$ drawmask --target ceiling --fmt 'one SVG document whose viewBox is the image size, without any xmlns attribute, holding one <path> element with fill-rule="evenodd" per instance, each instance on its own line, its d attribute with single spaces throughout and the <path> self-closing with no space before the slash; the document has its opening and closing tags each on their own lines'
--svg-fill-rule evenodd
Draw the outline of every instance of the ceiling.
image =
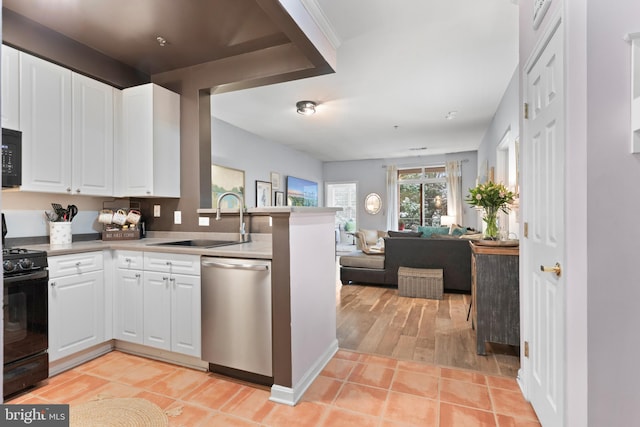
<svg viewBox="0 0 640 427">
<path fill-rule="evenodd" d="M 348 0 L 314 0 L 338 40 L 336 73 L 290 82 L 212 96 L 212 115 L 247 131 L 305 152 L 326 161 L 405 157 L 465 151 L 477 149 L 518 64 L 518 6 L 509 0 Z M 310 99 L 319 104 L 315 116 L 303 116 L 295 113 L 295 102 Z M 458 111 L 454 119 L 445 118 L 450 111 Z"/>
<path fill-rule="evenodd" d="M 261 87 L 216 94 L 212 98 L 212 116 L 272 141 L 286 145 L 325 161 L 416 156 L 473 150 L 477 148 L 517 66 L 518 56 L 518 7 L 513 0 L 348 0 L 300 0 L 309 10 L 337 49 L 337 68 L 335 73 Z M 135 0 L 3 0 L 3 23 L 11 13 L 17 14 L 147 75 L 155 74 L 291 43 L 301 46 L 294 33 L 283 29 L 283 20 L 276 0 Z M 315 116 L 303 116 L 295 113 L 295 102 L 310 99 L 319 104 Z M 156 36 L 166 38 L 165 47 L 159 45 Z M 458 112 L 453 120 L 445 118 L 450 111 Z M 7 30 L 19 31 L 24 25 L 17 24 Z"/>
</svg>

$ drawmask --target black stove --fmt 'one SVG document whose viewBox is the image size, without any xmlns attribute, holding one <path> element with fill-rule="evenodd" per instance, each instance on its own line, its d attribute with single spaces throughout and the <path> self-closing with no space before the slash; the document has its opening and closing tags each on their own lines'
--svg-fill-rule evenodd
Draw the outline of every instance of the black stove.
<svg viewBox="0 0 640 427">
<path fill-rule="evenodd" d="M 2 251 L 4 277 L 9 277 L 15 275 L 20 275 L 46 269 L 48 265 L 47 262 L 47 255 L 46 251 L 34 250 L 19 248 L 4 248 Z"/>
</svg>

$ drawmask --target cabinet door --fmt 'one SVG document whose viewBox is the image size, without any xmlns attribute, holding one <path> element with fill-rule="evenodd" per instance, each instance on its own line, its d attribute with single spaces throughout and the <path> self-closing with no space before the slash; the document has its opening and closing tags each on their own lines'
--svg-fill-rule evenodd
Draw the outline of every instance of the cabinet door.
<svg viewBox="0 0 640 427">
<path fill-rule="evenodd" d="M 16 130 L 20 130 L 20 117 L 19 86 L 20 82 L 19 73 L 20 69 L 19 64 L 19 51 L 3 44 L 1 48 L 2 54 L 1 89 L 1 106 L 0 110 L 2 127 Z"/>
<path fill-rule="evenodd" d="M 146 345 L 166 350 L 171 350 L 171 298 L 169 274 L 163 273 L 145 271 L 144 275 L 143 308 L 143 326 L 144 336 L 143 343 Z"/>
<path fill-rule="evenodd" d="M 103 271 L 96 271 L 88 273 L 51 279 L 49 283 L 49 360 L 53 361 L 101 343 L 105 341 L 104 284 Z"/>
<path fill-rule="evenodd" d="M 201 319 L 200 276 L 178 275 L 172 275 L 170 281 L 172 296 L 171 325 L 171 331 L 172 351 L 181 353 L 201 358 Z"/>
<path fill-rule="evenodd" d="M 77 194 L 104 196 L 113 195 L 113 143 L 114 139 L 113 88 L 105 84 L 73 72 L 72 82 L 72 191 Z"/>
<path fill-rule="evenodd" d="M 71 193 L 71 71 L 27 54 L 20 52 L 20 122 L 23 134 L 22 144 L 22 190 L 62 193 Z"/>
<path fill-rule="evenodd" d="M 124 196 L 153 196 L 153 157 L 154 153 L 153 140 L 153 120 L 152 89 L 151 85 L 144 85 L 123 90 L 122 95 L 122 136 L 121 145 L 116 152 L 119 160 L 117 164 L 117 173 L 123 187 L 118 191 Z"/>
<path fill-rule="evenodd" d="M 116 272 L 114 315 L 115 330 L 114 337 L 120 340 L 141 344 L 143 343 L 143 274 L 141 270 L 132 270 L 118 268 Z"/>
</svg>

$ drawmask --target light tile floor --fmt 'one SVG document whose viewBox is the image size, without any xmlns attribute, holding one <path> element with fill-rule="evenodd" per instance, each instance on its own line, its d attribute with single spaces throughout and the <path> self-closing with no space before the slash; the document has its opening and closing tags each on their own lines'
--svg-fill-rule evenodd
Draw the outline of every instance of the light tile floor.
<svg viewBox="0 0 640 427">
<path fill-rule="evenodd" d="M 473 426 L 527 427 L 540 425 L 532 408 L 523 398 L 514 379 L 487 375 L 475 372 L 340 350 L 329 363 L 295 407 L 270 402 L 268 388 L 261 388 L 201 372 L 115 351 L 52 378 L 26 393 L 5 403 L 69 403 L 73 405 L 94 399 L 99 395 L 106 397 L 142 397 L 155 403 L 168 412 L 171 426 L 201 426 L 348 427 Z"/>
</svg>

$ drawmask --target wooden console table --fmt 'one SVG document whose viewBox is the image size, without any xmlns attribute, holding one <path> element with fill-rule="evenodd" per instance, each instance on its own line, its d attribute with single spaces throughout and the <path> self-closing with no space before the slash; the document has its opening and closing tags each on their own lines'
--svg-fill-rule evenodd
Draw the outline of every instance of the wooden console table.
<svg viewBox="0 0 640 427">
<path fill-rule="evenodd" d="M 519 331 L 520 327 L 519 310 L 519 247 L 482 246 L 471 242 L 472 256 L 472 324 L 476 331 L 477 345 L 477 354 L 486 355 L 485 342 L 491 342 L 520 346 Z"/>
</svg>

